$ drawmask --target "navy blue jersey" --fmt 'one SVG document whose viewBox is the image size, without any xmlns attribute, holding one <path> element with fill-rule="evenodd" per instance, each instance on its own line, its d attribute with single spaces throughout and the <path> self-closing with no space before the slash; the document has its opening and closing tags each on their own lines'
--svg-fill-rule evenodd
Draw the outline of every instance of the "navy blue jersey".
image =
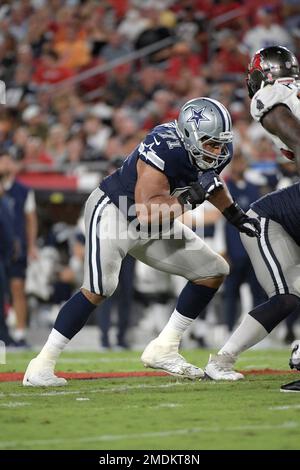
<svg viewBox="0 0 300 470">
<path fill-rule="evenodd" d="M 199 169 L 194 165 L 179 136 L 175 122 L 170 122 L 155 127 L 127 158 L 122 167 L 103 180 L 100 187 L 109 197 L 114 204 L 130 219 L 136 216 L 134 210 L 128 216 L 127 207 L 134 206 L 134 195 L 137 178 L 137 171 L 136 167 L 138 159 L 140 159 L 157 170 L 165 174 L 169 183 L 171 195 L 177 196 L 184 190 L 189 189 L 190 183 L 198 181 Z M 229 162 L 230 158 L 214 171 L 219 174 Z M 230 151 L 232 156 L 232 144 L 228 144 Z M 120 196 L 125 196 L 121 204 L 120 201 Z M 126 209 L 123 205 L 124 201 L 127 205 Z"/>
<path fill-rule="evenodd" d="M 300 214 L 299 210 L 300 206 L 300 181 L 288 187 L 274 192 L 273 192 L 264 196 L 252 204 L 251 207 L 256 213 L 262 217 L 269 218 L 280 224 L 300 247 Z"/>
</svg>

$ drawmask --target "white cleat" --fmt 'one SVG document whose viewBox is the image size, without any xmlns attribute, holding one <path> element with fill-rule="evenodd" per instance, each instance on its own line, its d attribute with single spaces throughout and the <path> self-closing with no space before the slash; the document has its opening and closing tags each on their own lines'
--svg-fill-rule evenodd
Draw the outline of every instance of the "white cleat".
<svg viewBox="0 0 300 470">
<path fill-rule="evenodd" d="M 54 373 L 52 364 L 44 362 L 36 358 L 31 360 L 26 370 L 23 380 L 23 386 L 31 386 L 36 387 L 43 386 L 48 387 L 63 386 L 67 384 L 66 379 L 57 377 Z"/>
<path fill-rule="evenodd" d="M 210 355 L 208 363 L 204 369 L 205 377 L 212 380 L 218 381 L 222 380 L 233 381 L 244 379 L 244 375 L 240 373 L 233 370 L 233 367 L 236 359 L 234 356 L 227 354 L 218 354 L 216 355 Z"/>
<path fill-rule="evenodd" d="M 142 354 L 141 359 L 145 367 L 162 370 L 172 375 L 193 380 L 199 379 L 204 377 L 204 373 L 203 370 L 187 362 L 178 352 L 178 346 L 170 344 L 162 344 L 155 339 L 149 343 Z"/>
<path fill-rule="evenodd" d="M 296 340 L 292 343 L 291 347 L 292 351 L 291 353 L 291 357 L 289 361 L 290 368 L 293 369 L 295 368 L 296 369 L 300 371 L 300 340 Z"/>
</svg>

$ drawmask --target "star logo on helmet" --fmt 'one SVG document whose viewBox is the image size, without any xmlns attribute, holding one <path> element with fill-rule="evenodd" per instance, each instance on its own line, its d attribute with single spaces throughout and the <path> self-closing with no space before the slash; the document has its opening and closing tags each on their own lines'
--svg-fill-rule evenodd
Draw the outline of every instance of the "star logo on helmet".
<svg viewBox="0 0 300 470">
<path fill-rule="evenodd" d="M 206 106 L 202 107 L 204 108 L 199 109 L 193 108 L 191 109 L 192 113 L 192 114 L 187 121 L 188 122 L 194 122 L 197 128 L 198 128 L 199 130 L 201 121 L 208 121 L 212 120 L 208 118 L 204 113 L 206 109 Z"/>
</svg>

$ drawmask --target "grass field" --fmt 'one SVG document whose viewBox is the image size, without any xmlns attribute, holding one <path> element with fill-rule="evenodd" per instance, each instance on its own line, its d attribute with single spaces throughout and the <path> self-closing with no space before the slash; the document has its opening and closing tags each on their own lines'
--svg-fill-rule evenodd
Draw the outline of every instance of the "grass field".
<svg viewBox="0 0 300 470">
<path fill-rule="evenodd" d="M 187 449 L 300 449 L 300 393 L 279 393 L 280 384 L 299 378 L 287 372 L 288 351 L 263 351 L 252 351 L 244 354 L 236 367 L 240 370 L 271 368 L 287 371 L 279 374 L 248 374 L 245 380 L 237 383 L 194 382 L 180 380 L 170 376 L 158 377 L 129 377 L 86 380 L 70 380 L 67 387 L 52 389 L 24 387 L 18 382 L 2 382 L 0 373 L 0 420 L 1 424 L 0 449 L 96 449 L 100 450 L 125 449 Z M 131 372 L 144 370 L 137 352 L 125 352 L 117 353 L 65 353 L 58 365 L 58 370 L 68 372 Z M 7 365 L 0 365 L 0 372 L 23 372 L 33 353 L 10 353 L 7 358 Z M 208 355 L 208 351 L 195 350 L 184 353 L 187 359 L 199 365 L 205 365 Z"/>
</svg>

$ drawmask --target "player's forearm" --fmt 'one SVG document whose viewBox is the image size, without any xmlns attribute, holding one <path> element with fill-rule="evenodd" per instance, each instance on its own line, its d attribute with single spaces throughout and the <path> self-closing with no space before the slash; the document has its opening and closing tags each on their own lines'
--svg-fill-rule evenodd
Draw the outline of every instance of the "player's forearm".
<svg viewBox="0 0 300 470">
<path fill-rule="evenodd" d="M 227 208 L 231 206 L 233 202 L 233 200 L 226 186 L 225 184 L 223 188 L 216 191 L 209 197 L 209 202 L 213 205 L 221 212 L 222 212 Z"/>
<path fill-rule="evenodd" d="M 290 150 L 294 152 L 294 157 L 298 172 L 300 175 L 300 121 L 292 113 L 289 108 L 283 105 L 279 105 L 275 107 L 265 115 L 263 117 L 261 122 L 263 126 L 266 130 L 280 138 L 281 141 L 285 143 Z"/>
<path fill-rule="evenodd" d="M 178 202 L 177 198 L 169 196 L 155 196 L 144 202 L 145 203 L 136 204 L 136 210 L 138 219 L 141 224 L 157 223 L 161 223 L 166 220 L 172 221 L 183 213 L 183 207 Z"/>
<path fill-rule="evenodd" d="M 35 212 L 31 212 L 26 215 L 26 229 L 27 241 L 27 245 L 29 249 L 33 248 L 36 244 L 38 227 L 36 214 Z"/>
</svg>

